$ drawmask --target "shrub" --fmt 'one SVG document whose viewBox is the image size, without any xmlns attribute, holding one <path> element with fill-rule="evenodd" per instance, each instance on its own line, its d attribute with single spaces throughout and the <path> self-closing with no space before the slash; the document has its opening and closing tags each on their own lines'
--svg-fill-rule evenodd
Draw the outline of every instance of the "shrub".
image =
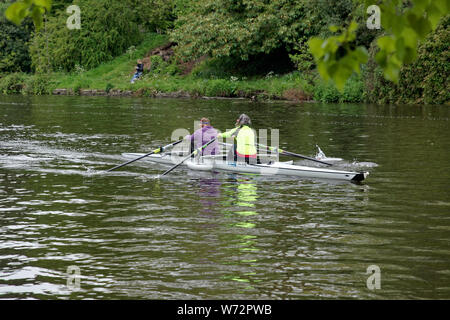
<svg viewBox="0 0 450 320">
<path fill-rule="evenodd" d="M 114 87 L 114 85 L 110 83 L 107 83 L 105 89 L 106 93 L 109 93 Z"/>
<path fill-rule="evenodd" d="M 361 102 L 363 99 L 363 93 L 364 85 L 361 77 L 355 74 L 348 79 L 346 83 L 342 92 L 338 91 L 335 86 L 331 83 L 325 82 L 319 78 L 315 78 L 316 85 L 312 89 L 314 93 L 314 99 L 318 101 L 329 103 L 346 102 Z"/>
<path fill-rule="evenodd" d="M 80 30 L 71 30 L 66 27 L 67 13 L 62 10 L 54 12 L 54 16 L 50 16 L 46 25 L 47 33 L 45 35 L 43 27 L 40 32 L 36 33 L 31 43 L 30 50 L 33 67 L 38 71 L 44 71 L 48 69 L 71 71 L 78 65 L 86 69 L 90 69 L 123 53 L 129 48 L 142 40 L 142 36 L 137 26 L 130 18 L 133 14 L 126 2 L 111 0 L 76 0 L 72 3 L 80 7 L 82 14 Z"/>
<path fill-rule="evenodd" d="M 441 21 L 437 29 L 433 32 L 418 46 L 417 59 L 413 64 L 406 65 L 401 68 L 398 84 L 385 80 L 380 69 L 374 61 L 374 57 L 377 51 L 376 47 L 372 46 L 369 52 L 370 57 L 364 75 L 364 94 L 366 101 L 374 103 L 435 104 L 442 104 L 450 102 L 450 85 L 448 80 L 450 75 L 450 52 L 449 48 L 450 38 L 449 21 L 450 23 L 450 15 L 446 15 Z"/>
<path fill-rule="evenodd" d="M 30 19 L 26 19 L 22 25 L 18 26 L 6 19 L 4 12 L 9 4 L 7 3 L 0 3 L 0 72 L 29 72 L 31 69 L 31 61 L 28 48 L 28 43 L 32 26 Z"/>
<path fill-rule="evenodd" d="M 21 92 L 24 94 L 40 95 L 49 94 L 51 89 L 50 90 L 51 80 L 50 75 L 44 74 L 35 74 L 37 75 L 28 76 L 25 80 L 24 85 Z"/>
<path fill-rule="evenodd" d="M 20 93 L 24 87 L 24 83 L 25 75 L 21 73 L 12 73 L 0 78 L 0 93 L 7 94 L 13 94 Z"/>
<path fill-rule="evenodd" d="M 207 82 L 207 86 L 205 90 L 205 94 L 208 96 L 227 97 L 235 96 L 234 95 L 236 88 L 236 83 L 228 80 L 222 79 L 214 79 L 216 80 L 211 80 Z"/>
<path fill-rule="evenodd" d="M 150 57 L 151 66 L 150 71 L 152 74 L 163 75 L 175 75 L 180 71 L 177 65 L 174 60 L 170 63 L 165 61 L 164 60 L 160 55 L 155 55 Z"/>
</svg>

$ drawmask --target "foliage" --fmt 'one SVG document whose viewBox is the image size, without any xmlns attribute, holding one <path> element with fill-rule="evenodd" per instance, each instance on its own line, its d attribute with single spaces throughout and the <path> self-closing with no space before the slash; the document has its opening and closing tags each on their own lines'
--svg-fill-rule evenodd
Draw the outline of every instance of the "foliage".
<svg viewBox="0 0 450 320">
<path fill-rule="evenodd" d="M 311 51 L 316 60 L 317 66 L 319 73 L 325 81 L 333 80 L 339 90 L 343 90 L 347 79 L 355 72 L 360 74 L 360 65 L 367 61 L 367 50 L 362 46 L 354 48 L 354 42 L 356 38 L 357 23 L 353 20 L 347 29 L 343 30 L 341 34 L 336 36 L 332 36 L 324 40 L 317 37 L 310 39 L 308 43 Z M 329 29 L 334 32 L 340 31 L 338 27 L 333 26 Z"/>
<path fill-rule="evenodd" d="M 51 82 L 51 75 L 47 74 L 35 74 L 37 75 L 32 75 L 26 78 L 25 78 L 21 93 L 25 94 L 38 95 L 50 94 Z"/>
<path fill-rule="evenodd" d="M 36 30 L 39 31 L 42 25 L 43 21 L 43 15 L 51 10 L 52 4 L 52 0 L 23 0 L 15 2 L 8 7 L 5 13 L 6 18 L 11 21 L 17 25 L 20 25 L 25 18 L 29 17 L 33 20 Z"/>
<path fill-rule="evenodd" d="M 79 6 L 83 14 L 80 30 L 72 30 L 65 27 L 68 16 L 65 11 L 59 11 L 49 18 L 46 28 L 48 33 L 37 32 L 30 47 L 30 51 L 33 65 L 37 72 L 42 72 L 48 69 L 70 71 L 78 65 L 86 69 L 90 69 L 123 53 L 131 46 L 142 40 L 142 36 L 137 27 L 130 19 L 132 12 L 124 2 L 110 0 L 74 0 L 74 4 Z"/>
<path fill-rule="evenodd" d="M 207 87 L 206 86 L 205 94 L 208 96 L 231 97 L 234 96 L 235 91 L 237 86 L 235 82 L 229 80 L 223 79 L 216 79 L 214 80 L 210 80 Z"/>
<path fill-rule="evenodd" d="M 114 85 L 108 82 L 106 85 L 105 90 L 106 93 L 109 93 L 114 87 Z"/>
<path fill-rule="evenodd" d="M 332 34 L 329 28 L 332 25 L 338 25 L 348 23 L 355 8 L 354 0 L 318 0 L 316 1 L 304 1 L 304 15 L 300 21 L 302 33 L 298 34 L 294 43 L 294 51 L 290 56 L 292 60 L 300 71 L 305 72 L 309 72 L 315 66 L 314 59 L 308 49 L 308 41 L 312 36 L 327 37 Z"/>
<path fill-rule="evenodd" d="M 173 27 L 173 23 L 175 19 L 174 11 L 175 1 L 173 0 L 125 0 L 129 3 L 129 7 L 132 8 L 133 13 L 132 18 L 137 24 L 143 26 L 146 30 L 151 32 L 168 30 L 166 29 Z"/>
<path fill-rule="evenodd" d="M 174 75 L 178 73 L 178 68 L 175 62 L 170 63 L 166 61 L 164 61 L 162 57 L 158 55 L 155 55 L 150 57 L 151 67 L 150 71 L 152 75 Z"/>
<path fill-rule="evenodd" d="M 19 27 L 6 19 L 3 13 L 6 8 L 0 7 L 0 34 L 2 35 L 0 39 L 0 73 L 5 72 L 29 72 L 31 67 L 31 61 L 28 48 L 28 42 L 30 38 L 31 22 L 28 21 Z"/>
<path fill-rule="evenodd" d="M 379 49 L 373 46 L 370 51 L 370 58 L 365 73 L 365 97 L 368 102 L 379 103 L 424 103 L 428 104 L 432 103 L 439 104 L 448 103 L 450 100 L 450 85 L 448 81 L 450 74 L 450 67 L 448 61 L 450 61 L 450 53 L 449 49 L 450 37 L 450 17 L 448 14 L 441 22 L 435 31 L 428 35 L 426 39 L 419 44 L 417 52 L 418 59 L 413 63 L 400 68 L 398 84 L 394 84 L 389 81 L 384 79 L 382 71 L 375 61 L 375 57 Z"/>
<path fill-rule="evenodd" d="M 405 64 L 413 62 L 416 56 L 418 41 L 425 38 L 431 31 L 435 29 L 440 18 L 450 12 L 450 0 L 435 1 L 431 0 L 384 0 L 379 3 L 381 11 L 381 25 L 388 34 L 377 39 L 377 44 L 380 49 L 376 55 L 376 60 L 383 72 L 384 78 L 398 83 L 400 68 Z M 323 40 L 315 37 L 309 41 L 311 52 L 314 56 L 318 65 L 320 74 L 326 79 L 332 79 L 341 91 L 346 80 L 354 71 L 359 72 L 359 65 L 350 61 L 364 62 L 368 57 L 362 46 L 351 45 L 355 40 L 354 33 L 357 27 L 355 21 L 339 36 L 333 36 Z M 367 7 L 373 1 L 369 0 L 359 0 Z M 333 27 L 333 31 L 337 31 L 338 27 Z"/>
<path fill-rule="evenodd" d="M 1 77 L 0 78 L 0 93 L 5 94 L 15 94 L 20 93 L 23 87 L 24 79 L 26 78 L 25 74 L 21 73 L 12 73 Z"/>
<path fill-rule="evenodd" d="M 343 90 L 339 91 L 331 82 L 324 82 L 321 78 L 316 78 L 313 93 L 314 100 L 322 102 L 330 103 L 345 102 L 350 102 L 354 103 L 362 101 L 363 91 L 364 87 L 363 82 L 360 76 L 353 74 L 346 82 L 344 86 Z"/>
<path fill-rule="evenodd" d="M 209 55 L 213 57 L 236 57 L 247 61 L 249 56 L 261 53 L 268 53 L 277 48 L 284 47 L 292 47 L 298 34 L 302 34 L 300 22 L 304 11 L 303 1 L 286 0 L 280 1 L 248 0 L 205 0 L 194 4 L 192 9 L 184 15 L 178 17 L 177 27 L 171 34 L 174 41 L 178 43 L 178 50 L 183 57 L 188 60 L 198 58 L 204 55 Z"/>
</svg>

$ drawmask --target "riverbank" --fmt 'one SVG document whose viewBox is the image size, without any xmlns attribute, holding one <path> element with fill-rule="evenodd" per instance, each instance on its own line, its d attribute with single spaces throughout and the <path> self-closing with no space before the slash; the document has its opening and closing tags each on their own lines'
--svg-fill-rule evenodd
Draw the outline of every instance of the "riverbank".
<svg viewBox="0 0 450 320">
<path fill-rule="evenodd" d="M 256 100 L 320 101 L 325 102 L 359 102 L 363 100 L 363 84 L 361 78 L 355 77 L 349 80 L 345 89 L 342 93 L 336 90 L 332 84 L 325 83 L 316 73 L 302 74 L 297 71 L 285 74 L 281 74 L 271 71 L 264 75 L 249 77 L 231 75 L 224 70 L 216 70 L 207 58 L 192 63 L 188 72 L 180 65 L 167 62 L 158 55 L 150 55 L 157 48 L 164 47 L 168 42 L 167 36 L 158 34 L 149 34 L 139 46 L 131 48 L 124 54 L 91 70 L 85 70 L 80 65 L 72 73 L 56 72 L 45 74 L 34 74 L 16 73 L 8 74 L 0 78 L 0 93 L 7 94 L 46 95 L 131 96 L 185 98 L 215 97 L 220 98 L 242 98 Z M 151 63 L 151 68 L 145 72 L 142 78 L 134 83 L 130 83 L 136 63 L 136 59 L 145 58 Z"/>
</svg>

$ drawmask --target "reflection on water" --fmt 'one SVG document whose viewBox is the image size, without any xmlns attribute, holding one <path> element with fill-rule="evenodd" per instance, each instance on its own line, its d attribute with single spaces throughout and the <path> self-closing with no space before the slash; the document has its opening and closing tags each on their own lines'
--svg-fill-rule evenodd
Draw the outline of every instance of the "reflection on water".
<svg viewBox="0 0 450 320">
<path fill-rule="evenodd" d="M 206 214 L 212 214 L 217 212 L 218 208 L 218 199 L 220 195 L 221 180 L 215 178 L 199 178 L 198 183 L 199 187 L 199 191 L 198 191 L 200 207 L 202 211 Z"/>
<path fill-rule="evenodd" d="M 18 97 L 0 98 L 0 265 L 0 298 L 57 299 L 244 299 L 373 298 L 393 299 L 424 298 L 449 298 L 449 207 L 450 137 L 448 133 L 450 108 L 434 106 L 296 105 L 280 103 L 261 104 L 234 101 L 169 100 L 73 97 Z M 155 179 L 168 167 L 139 161 L 106 175 L 105 170 L 125 161 L 120 155 L 124 152 L 143 152 L 168 143 L 173 129 L 182 127 L 192 132 L 192 122 L 204 116 L 212 118 L 216 127 L 225 129 L 242 112 L 250 114 L 256 128 L 280 128 L 280 148 L 312 156 L 319 144 L 327 156 L 344 159 L 336 162 L 339 168 L 371 171 L 368 180 L 359 185 L 343 182 L 285 177 L 196 172 L 178 168 L 165 179 Z M 378 265 L 381 271 L 381 290 L 368 291 L 366 270 L 369 265 Z M 66 286 L 68 266 L 79 266 L 81 274 L 81 291 L 72 291 Z M 310 164 L 294 159 L 297 164 Z"/>
<path fill-rule="evenodd" d="M 224 188 L 224 192 L 228 200 L 222 210 L 223 214 L 232 216 L 232 222 L 227 224 L 229 228 L 230 243 L 233 244 L 232 251 L 229 255 L 229 264 L 239 266 L 231 275 L 224 276 L 223 279 L 245 283 L 244 291 L 254 289 L 252 283 L 260 281 L 253 278 L 256 274 L 252 269 L 257 265 L 258 260 L 253 253 L 259 251 L 257 244 L 258 240 L 257 236 L 252 234 L 252 229 L 256 227 L 256 219 L 254 216 L 258 214 L 256 207 L 256 203 L 258 199 L 256 182 L 251 177 L 232 175 L 230 175 Z"/>
</svg>

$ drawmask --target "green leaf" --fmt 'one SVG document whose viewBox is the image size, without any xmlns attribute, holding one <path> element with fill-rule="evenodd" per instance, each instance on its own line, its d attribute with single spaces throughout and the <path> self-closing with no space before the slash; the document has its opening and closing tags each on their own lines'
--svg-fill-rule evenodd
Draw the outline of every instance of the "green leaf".
<svg viewBox="0 0 450 320">
<path fill-rule="evenodd" d="M 380 37 L 377 41 L 377 43 L 381 50 L 383 50 L 390 53 L 391 52 L 395 51 L 395 41 L 392 36 L 382 36 L 384 37 Z"/>
<path fill-rule="evenodd" d="M 322 45 L 324 41 L 324 40 L 321 39 L 316 37 L 312 37 L 308 42 L 309 50 L 313 56 L 317 59 L 321 58 L 323 55 L 324 50 L 323 49 Z"/>
<path fill-rule="evenodd" d="M 329 28 L 330 31 L 333 32 L 338 32 L 340 28 L 339 27 L 335 25 L 331 25 Z"/>
<path fill-rule="evenodd" d="M 31 5 L 24 2 L 15 2 L 9 6 L 5 12 L 5 15 L 7 19 L 11 21 L 17 25 L 21 25 L 20 24 L 27 15 L 27 11 Z"/>
<path fill-rule="evenodd" d="M 448 13 L 450 10 L 450 0 L 441 0 L 439 1 L 434 1 L 434 3 L 433 3 L 440 11 L 443 15 Z"/>
<path fill-rule="evenodd" d="M 348 33 L 353 33 L 357 30 L 358 26 L 358 23 L 356 21 L 352 20 L 348 28 Z"/>
<path fill-rule="evenodd" d="M 34 6 L 31 15 L 32 19 L 34 24 L 37 31 L 39 31 L 42 26 L 42 12 L 40 8 L 36 6 Z"/>
<path fill-rule="evenodd" d="M 403 60 L 405 64 L 412 63 L 416 59 L 417 55 L 417 50 L 413 49 L 409 47 L 406 47 L 405 50 L 405 52 Z"/>
<path fill-rule="evenodd" d="M 396 43 L 395 42 L 397 56 L 402 60 L 404 59 L 406 52 L 406 50 L 404 38 L 397 38 Z"/>
<path fill-rule="evenodd" d="M 367 62 L 368 60 L 368 54 L 367 49 L 363 46 L 358 46 L 354 52 L 355 57 L 358 61 L 359 63 L 363 64 Z"/>
<path fill-rule="evenodd" d="M 418 36 L 422 39 L 432 30 L 430 22 L 426 18 L 422 16 L 418 16 L 411 12 L 409 12 L 406 16 L 411 28 L 416 32 Z"/>
<path fill-rule="evenodd" d="M 427 16 L 431 24 L 432 29 L 434 30 L 437 26 L 441 18 L 441 12 L 438 7 L 437 4 L 433 3 L 431 3 L 427 11 Z"/>
<path fill-rule="evenodd" d="M 33 1 L 36 5 L 46 9 L 48 13 L 51 9 L 52 4 L 52 0 L 33 0 Z"/>
</svg>

